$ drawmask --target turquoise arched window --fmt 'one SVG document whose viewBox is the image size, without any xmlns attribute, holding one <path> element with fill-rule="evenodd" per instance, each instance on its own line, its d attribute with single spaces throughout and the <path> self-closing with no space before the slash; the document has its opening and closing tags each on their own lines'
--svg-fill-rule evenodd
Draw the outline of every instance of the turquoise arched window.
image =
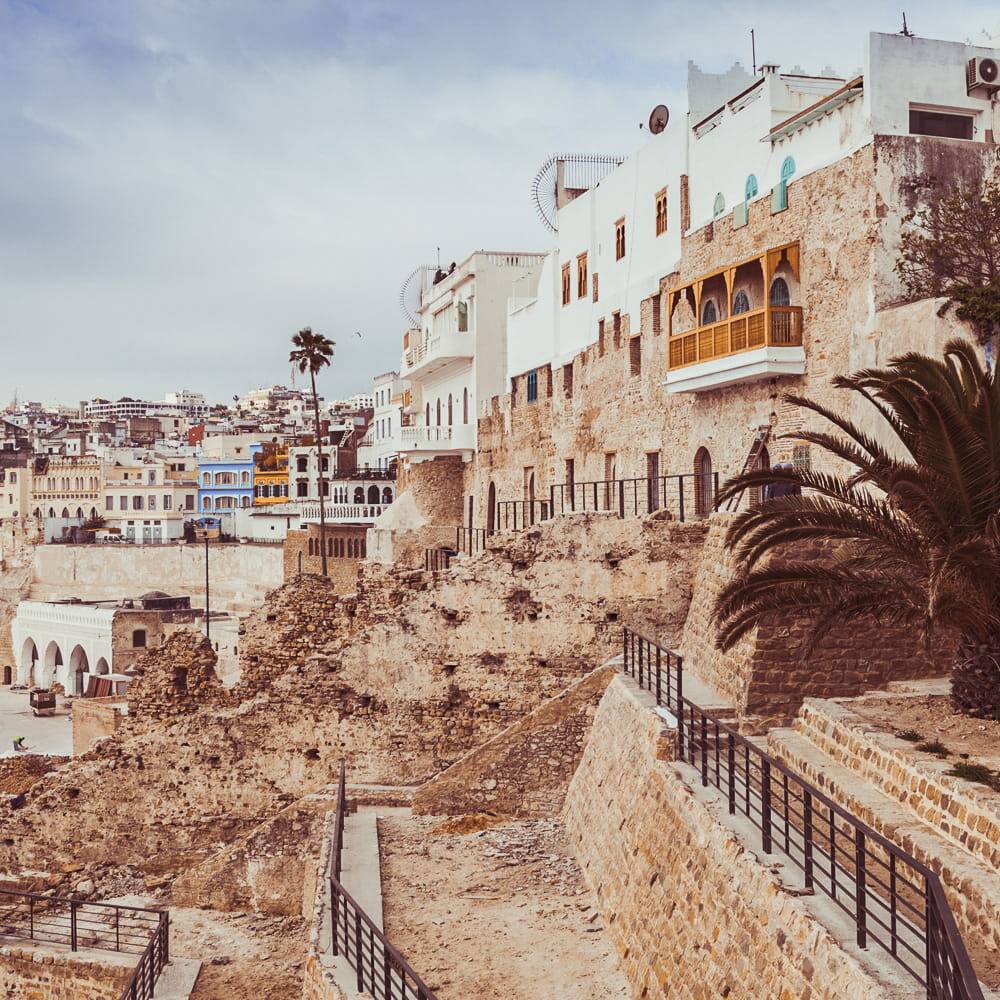
<svg viewBox="0 0 1000 1000">
<path fill-rule="evenodd" d="M 745 188 L 745 197 L 747 201 L 758 195 L 758 182 L 756 177 L 754 174 L 750 174 L 746 179 Z"/>
<path fill-rule="evenodd" d="M 786 181 L 790 179 L 795 172 L 796 166 L 793 157 L 787 155 L 782 164 L 780 174 L 780 179 Z"/>
<path fill-rule="evenodd" d="M 713 216 L 717 217 L 721 215 L 725 212 L 725 199 L 722 193 L 720 192 L 716 194 L 713 211 Z"/>
</svg>

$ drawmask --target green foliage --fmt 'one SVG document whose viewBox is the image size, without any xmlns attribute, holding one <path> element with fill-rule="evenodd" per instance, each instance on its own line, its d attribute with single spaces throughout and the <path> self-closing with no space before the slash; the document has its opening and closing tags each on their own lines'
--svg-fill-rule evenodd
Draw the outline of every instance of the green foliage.
<svg viewBox="0 0 1000 1000">
<path fill-rule="evenodd" d="M 984 765 L 964 762 L 958 762 L 946 774 L 968 781 L 984 785 L 1000 793 L 1000 772 L 995 771 Z"/>
<path fill-rule="evenodd" d="M 330 364 L 335 343 L 324 336 L 313 332 L 310 327 L 305 327 L 292 337 L 292 342 L 295 349 L 290 352 L 289 359 L 298 369 L 302 373 L 310 372 L 313 376 L 324 367 Z"/>
<path fill-rule="evenodd" d="M 950 753 L 947 747 L 938 740 L 921 742 L 914 747 L 918 751 L 932 754 L 941 758 L 946 758 Z"/>
<path fill-rule="evenodd" d="M 955 307 L 958 317 L 972 325 L 980 342 L 984 344 L 1000 331 L 1000 180 L 978 184 L 960 184 L 933 197 L 928 205 L 914 212 L 906 221 L 901 239 L 901 256 L 895 268 L 911 297 L 943 296 Z"/>
<path fill-rule="evenodd" d="M 953 696 L 959 709 L 981 715 L 1000 707 L 1000 484 L 1000 384 L 995 373 L 985 369 L 973 343 L 953 339 L 941 359 L 913 353 L 892 360 L 886 369 L 871 369 L 835 379 L 833 384 L 860 397 L 881 419 L 888 434 L 876 439 L 845 417 L 849 403 L 831 408 L 791 395 L 785 399 L 826 420 L 840 434 L 820 429 L 794 434 L 854 470 L 845 475 L 795 467 L 749 472 L 723 485 L 719 502 L 771 483 L 798 484 L 802 493 L 766 500 L 739 514 L 730 528 L 726 542 L 737 554 L 738 573 L 716 600 L 717 645 L 728 650 L 771 614 L 803 614 L 812 621 L 811 637 L 802 650 L 806 656 L 830 629 L 861 619 L 909 630 L 927 641 L 940 629 L 957 630 L 964 637 L 959 665 L 953 668 Z M 832 554 L 820 556 L 814 543 L 832 543 Z M 963 686 L 958 675 L 964 671 L 974 680 Z"/>
</svg>

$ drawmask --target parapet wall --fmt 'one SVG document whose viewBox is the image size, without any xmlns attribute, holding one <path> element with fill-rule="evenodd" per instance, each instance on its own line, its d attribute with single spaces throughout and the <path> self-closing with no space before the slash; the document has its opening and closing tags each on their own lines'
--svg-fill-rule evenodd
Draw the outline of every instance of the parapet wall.
<svg viewBox="0 0 1000 1000">
<path fill-rule="evenodd" d="M 45 600 L 76 597 L 86 600 L 111 600 L 159 589 L 171 595 L 188 595 L 202 604 L 205 590 L 205 548 L 196 544 L 170 545 L 40 545 L 35 550 L 30 595 L 32 599 Z M 259 604 L 268 591 L 279 585 L 283 578 L 283 554 L 281 545 L 247 543 L 209 546 L 209 570 L 212 606 L 216 608 L 245 609 Z"/>
<path fill-rule="evenodd" d="M 0 996 L 9 1000 L 118 1000 L 131 971 L 127 960 L 137 961 L 136 957 L 90 952 L 74 955 L 63 949 L 34 945 L 29 947 L 6 946 L 0 947 Z"/>
<path fill-rule="evenodd" d="M 714 804 L 696 795 L 675 765 L 663 760 L 663 725 L 642 693 L 622 676 L 615 677 L 599 706 L 582 762 L 569 788 L 564 815 L 573 848 L 591 886 L 635 997 L 699 1000 L 705 997 L 850 997 L 854 1000 L 880 1000 L 917 995 L 914 989 L 884 987 L 832 938 L 799 898 L 784 890 L 775 874 L 747 852 L 731 829 L 719 820 Z"/>
</svg>

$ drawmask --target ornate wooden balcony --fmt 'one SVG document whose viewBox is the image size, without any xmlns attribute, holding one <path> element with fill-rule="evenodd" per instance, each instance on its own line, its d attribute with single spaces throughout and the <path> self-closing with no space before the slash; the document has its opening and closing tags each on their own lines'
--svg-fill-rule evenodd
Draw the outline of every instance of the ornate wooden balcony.
<svg viewBox="0 0 1000 1000">
<path fill-rule="evenodd" d="M 671 370 L 700 362 L 766 346 L 802 347 L 802 308 L 797 306 L 770 306 L 743 314 L 672 337 L 669 342 L 669 366 Z"/>
</svg>

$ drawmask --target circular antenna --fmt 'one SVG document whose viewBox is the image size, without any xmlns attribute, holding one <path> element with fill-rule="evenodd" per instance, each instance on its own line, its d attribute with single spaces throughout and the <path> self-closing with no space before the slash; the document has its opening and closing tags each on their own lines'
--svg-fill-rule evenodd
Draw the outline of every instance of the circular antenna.
<svg viewBox="0 0 1000 1000">
<path fill-rule="evenodd" d="M 420 321 L 416 314 L 421 304 L 421 296 L 423 285 L 423 275 L 436 269 L 431 265 L 421 265 L 414 269 L 406 278 L 400 290 L 399 297 L 399 302 L 401 309 L 409 324 L 410 328 L 419 327 Z"/>
<path fill-rule="evenodd" d="M 558 233 L 558 210 L 579 194 L 594 187 L 611 171 L 623 162 L 624 157 L 604 154 L 562 154 L 550 156 L 536 173 L 531 186 L 532 198 L 541 222 L 553 233 Z"/>
<path fill-rule="evenodd" d="M 653 109 L 649 117 L 648 125 L 649 131 L 653 134 L 661 134 L 665 129 L 669 120 L 669 111 L 666 105 L 660 104 Z"/>
</svg>

